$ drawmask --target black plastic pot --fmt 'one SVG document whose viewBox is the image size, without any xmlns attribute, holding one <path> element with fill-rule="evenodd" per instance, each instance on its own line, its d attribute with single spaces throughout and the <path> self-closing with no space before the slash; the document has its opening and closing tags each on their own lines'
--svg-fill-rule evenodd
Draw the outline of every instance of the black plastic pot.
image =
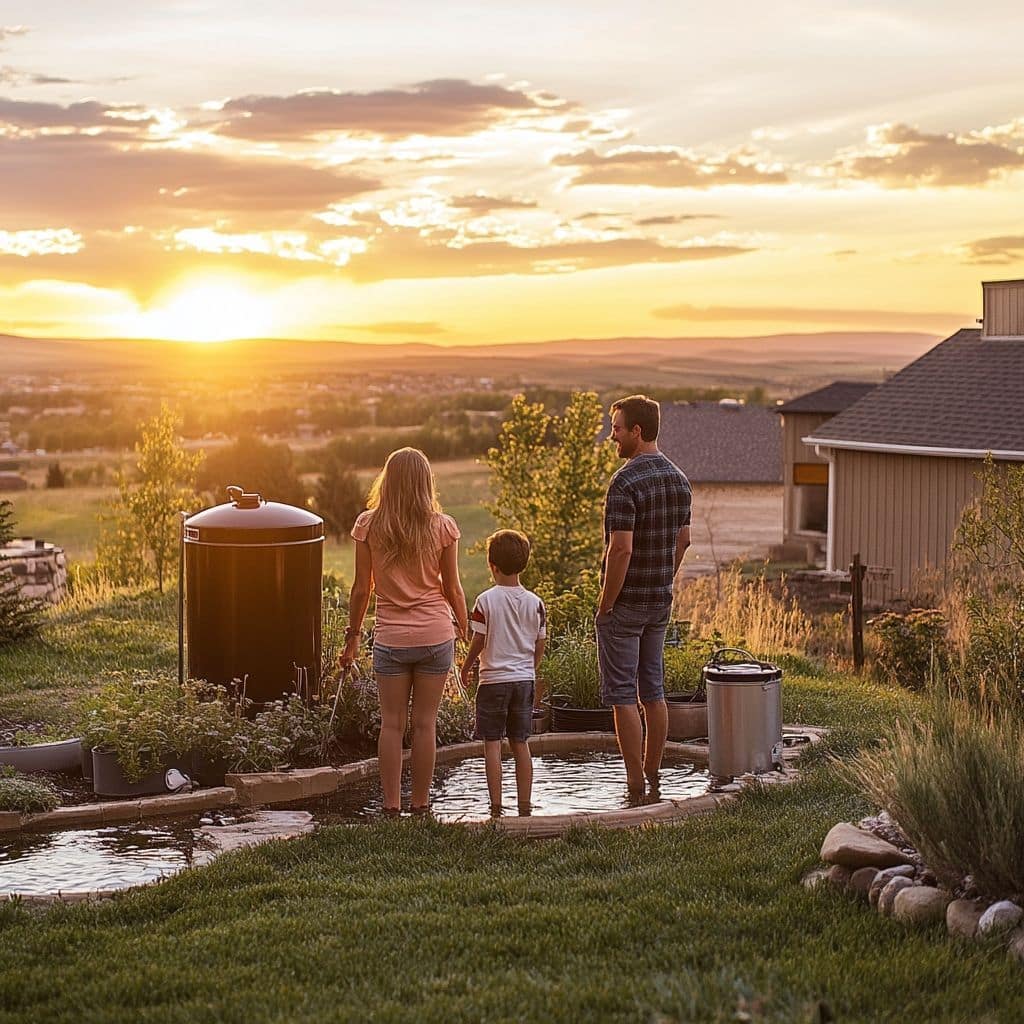
<svg viewBox="0 0 1024 1024">
<path fill-rule="evenodd" d="M 696 691 L 666 693 L 668 713 L 668 738 L 673 741 L 680 741 L 704 737 L 708 735 L 708 717 L 707 704 L 703 694 Z M 703 699 L 695 700 L 698 695 Z"/>
<path fill-rule="evenodd" d="M 192 758 L 170 758 L 157 770 L 135 783 L 129 782 L 123 772 L 116 753 L 98 748 L 92 750 L 93 770 L 93 788 L 96 795 L 122 797 L 156 795 L 168 793 L 165 777 L 166 770 L 173 767 L 191 777 L 192 771 Z"/>
<path fill-rule="evenodd" d="M 551 710 L 551 730 L 557 732 L 614 732 L 614 716 L 611 708 L 588 709 L 571 707 L 565 703 L 565 699 L 555 695 L 546 702 Z"/>
</svg>

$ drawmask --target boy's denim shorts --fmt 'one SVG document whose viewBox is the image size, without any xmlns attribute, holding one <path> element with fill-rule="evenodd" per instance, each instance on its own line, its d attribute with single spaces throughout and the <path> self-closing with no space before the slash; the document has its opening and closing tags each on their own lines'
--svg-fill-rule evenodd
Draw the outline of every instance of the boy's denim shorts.
<svg viewBox="0 0 1024 1024">
<path fill-rule="evenodd" d="M 500 740 L 506 737 L 512 742 L 525 742 L 532 733 L 532 715 L 535 692 L 535 681 L 481 684 L 477 687 L 475 739 L 489 741 Z"/>
<path fill-rule="evenodd" d="M 652 609 L 616 604 L 609 613 L 598 614 L 595 619 L 602 701 L 605 706 L 635 705 L 638 697 L 641 702 L 656 702 L 664 699 L 664 640 L 671 613 L 671 605 Z"/>
<path fill-rule="evenodd" d="M 446 675 L 451 669 L 454 659 L 454 639 L 433 645 L 408 647 L 388 647 L 375 642 L 373 648 L 373 670 L 375 674 L 383 676 L 402 676 L 413 670 L 425 674 Z"/>
</svg>

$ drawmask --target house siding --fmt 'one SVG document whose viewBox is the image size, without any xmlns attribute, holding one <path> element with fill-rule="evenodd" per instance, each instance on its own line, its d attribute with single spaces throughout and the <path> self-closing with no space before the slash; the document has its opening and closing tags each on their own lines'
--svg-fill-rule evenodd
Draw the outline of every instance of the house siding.
<svg viewBox="0 0 1024 1024">
<path fill-rule="evenodd" d="M 982 466 L 978 460 L 947 457 L 910 456 L 835 449 L 832 480 L 835 491 L 833 534 L 833 569 L 847 570 L 855 552 L 868 567 L 865 588 L 865 600 L 882 603 L 900 595 L 913 592 L 921 571 L 945 571 L 948 554 L 963 509 L 981 490 L 976 475 Z"/>
<path fill-rule="evenodd" d="M 998 338 L 1007 337 L 1024 338 L 1024 281 L 990 282 L 983 284 L 983 327 L 982 336 Z"/>
<path fill-rule="evenodd" d="M 783 508 L 784 540 L 818 538 L 820 534 L 812 534 L 798 530 L 796 500 L 793 480 L 794 466 L 798 463 L 825 464 L 828 460 L 816 454 L 814 447 L 804 444 L 800 438 L 813 434 L 814 429 L 830 418 L 832 414 L 808 413 L 787 413 L 782 415 L 783 437 Z"/>
</svg>

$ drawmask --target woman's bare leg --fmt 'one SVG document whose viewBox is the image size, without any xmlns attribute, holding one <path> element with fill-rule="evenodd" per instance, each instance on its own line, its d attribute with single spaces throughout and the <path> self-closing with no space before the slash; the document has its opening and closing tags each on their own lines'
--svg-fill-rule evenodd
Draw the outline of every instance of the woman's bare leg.
<svg viewBox="0 0 1024 1024">
<path fill-rule="evenodd" d="M 381 713 L 381 727 L 378 743 L 378 758 L 384 808 L 390 811 L 401 807 L 401 779 L 403 744 L 413 674 L 411 670 L 401 675 L 376 675 Z"/>
<path fill-rule="evenodd" d="M 412 790 L 411 803 L 414 808 L 422 808 L 428 805 L 436 757 L 436 723 L 439 704 L 443 695 L 447 674 L 427 673 L 414 671 L 412 690 Z"/>
</svg>

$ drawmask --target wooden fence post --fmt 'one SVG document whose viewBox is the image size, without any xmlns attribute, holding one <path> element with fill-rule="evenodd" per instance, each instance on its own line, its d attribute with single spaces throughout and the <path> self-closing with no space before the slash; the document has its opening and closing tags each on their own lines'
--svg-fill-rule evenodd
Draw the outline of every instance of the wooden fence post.
<svg viewBox="0 0 1024 1024">
<path fill-rule="evenodd" d="M 860 554 L 856 552 L 850 565 L 852 642 L 854 666 L 856 672 L 860 674 L 864 665 L 864 654 L 863 631 L 864 622 L 863 605 L 863 580 L 866 573 L 866 566 L 862 564 Z"/>
</svg>

